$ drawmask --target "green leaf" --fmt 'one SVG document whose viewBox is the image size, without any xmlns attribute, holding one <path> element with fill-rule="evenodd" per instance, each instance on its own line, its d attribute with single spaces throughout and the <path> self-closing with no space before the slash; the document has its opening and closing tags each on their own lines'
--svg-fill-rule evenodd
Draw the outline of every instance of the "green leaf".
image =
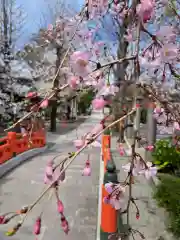
<svg viewBox="0 0 180 240">
<path fill-rule="evenodd" d="M 154 164 L 159 165 L 161 164 L 161 162 L 156 160 L 155 159 Z"/>
<path fill-rule="evenodd" d="M 159 166 L 161 168 L 159 169 L 165 168 L 168 164 L 169 166 L 169 162 L 164 162 L 163 164 Z"/>
</svg>

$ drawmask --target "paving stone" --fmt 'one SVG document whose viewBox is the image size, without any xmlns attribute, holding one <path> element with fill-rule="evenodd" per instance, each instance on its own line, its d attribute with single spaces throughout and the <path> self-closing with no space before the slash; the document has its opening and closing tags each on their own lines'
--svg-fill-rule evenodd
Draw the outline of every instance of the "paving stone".
<svg viewBox="0 0 180 240">
<path fill-rule="evenodd" d="M 42 232 L 39 240 L 61 239 L 72 240 L 96 240 L 96 232 L 98 204 L 98 193 L 100 157 L 100 148 L 91 148 L 80 154 L 70 166 L 66 172 L 66 180 L 61 185 L 59 191 L 59 195 L 63 202 L 65 207 L 65 214 L 69 221 L 71 230 L 67 238 L 61 229 L 60 216 L 57 214 L 55 196 L 47 203 L 43 200 L 44 204 L 38 204 L 26 220 L 21 230 L 16 235 L 11 237 L 12 240 L 33 240 L 32 232 L 34 221 L 42 210 L 42 206 L 44 205 L 44 215 L 42 223 Z M 0 212 L 3 212 L 16 210 L 25 205 L 30 204 L 37 198 L 42 191 L 44 186 L 43 183 L 44 169 L 48 160 L 51 159 L 59 153 L 60 155 L 59 160 L 64 158 L 66 153 L 75 151 L 72 141 L 76 138 L 76 132 L 74 129 L 72 132 L 68 132 L 66 136 L 59 136 L 56 140 L 56 144 L 44 153 L 32 159 L 11 172 L 9 175 L 0 180 Z M 77 132 L 81 134 L 88 132 L 101 118 L 99 112 L 91 115 L 85 122 L 81 124 Z M 92 167 L 92 177 L 86 177 L 82 176 L 82 173 L 88 153 L 90 154 L 90 159 Z M 0 225 L 0 232 L 6 231 L 8 227 L 7 225 L 4 226 Z"/>
<path fill-rule="evenodd" d="M 136 229 L 145 235 L 145 239 L 150 240 L 178 240 L 173 238 L 171 234 L 166 231 L 166 225 L 167 216 L 164 210 L 158 207 L 155 201 L 152 196 L 153 194 L 153 189 L 151 184 L 142 176 L 140 177 L 135 177 L 135 183 L 132 188 L 132 196 L 138 199 L 136 202 L 140 212 L 140 217 L 137 221 L 136 216 L 136 210 L 134 206 L 131 206 L 130 211 L 130 224 L 133 229 Z M 119 170 L 118 175 L 119 181 L 125 181 L 127 174 L 123 171 L 122 166 L 130 161 L 130 157 L 120 157 L 117 151 L 114 150 L 112 154 L 114 160 L 116 164 L 117 169 Z M 144 152 L 145 152 L 143 148 L 140 148 L 136 150 L 143 158 Z M 115 145 L 116 141 L 116 137 L 112 137 L 112 145 L 116 146 Z M 135 238 L 137 240 L 143 239 L 137 234 Z M 126 218 L 124 215 L 123 219 L 123 223 L 126 224 Z M 128 240 L 134 240 L 131 235 Z M 125 198 L 128 199 L 128 191 Z M 125 206 L 124 208 L 126 208 L 126 204 Z"/>
</svg>

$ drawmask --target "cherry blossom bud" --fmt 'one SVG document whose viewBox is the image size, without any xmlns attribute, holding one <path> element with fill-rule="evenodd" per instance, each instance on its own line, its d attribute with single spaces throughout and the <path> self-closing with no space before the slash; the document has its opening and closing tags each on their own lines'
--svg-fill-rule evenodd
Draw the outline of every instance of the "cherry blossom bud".
<svg viewBox="0 0 180 240">
<path fill-rule="evenodd" d="M 103 198 L 103 202 L 106 204 L 110 204 L 110 197 L 108 196 Z"/>
<path fill-rule="evenodd" d="M 152 145 L 150 145 L 146 147 L 146 150 L 149 151 L 153 151 L 154 150 L 154 146 Z"/>
<path fill-rule="evenodd" d="M 49 103 L 48 100 L 49 99 L 45 99 L 45 100 L 41 102 L 40 107 L 41 108 L 45 109 L 46 108 L 47 108 Z"/>
<path fill-rule="evenodd" d="M 41 219 L 39 216 L 36 220 L 34 227 L 33 232 L 35 235 L 39 235 L 41 230 Z"/>
<path fill-rule="evenodd" d="M 52 182 L 53 178 L 52 177 L 48 177 L 45 173 L 44 177 L 44 181 L 43 179 L 44 183 L 45 184 L 50 184 Z"/>
<path fill-rule="evenodd" d="M 136 214 L 136 219 L 138 220 L 140 217 L 140 215 L 138 211 Z"/>
<path fill-rule="evenodd" d="M 124 156 L 125 152 L 124 153 L 124 148 L 122 144 L 119 144 L 119 152 L 120 156 Z"/>
<path fill-rule="evenodd" d="M 85 165 L 85 169 L 84 167 L 82 174 L 84 176 L 90 176 L 91 175 L 91 171 L 90 164 L 89 160 L 87 160 Z"/>
<path fill-rule="evenodd" d="M 0 224 L 3 224 L 5 217 L 3 214 L 1 217 L 0 215 Z"/>
<path fill-rule="evenodd" d="M 9 223 L 9 221 L 14 217 L 5 217 L 3 221 L 2 220 L 1 224 L 5 224 Z"/>
<path fill-rule="evenodd" d="M 69 231 L 69 226 L 68 222 L 64 216 L 62 214 L 61 221 L 61 226 L 63 230 L 67 235 Z"/>
<path fill-rule="evenodd" d="M 57 207 L 58 213 L 63 214 L 64 210 L 64 206 L 61 200 L 58 199 L 57 203 Z"/>
<path fill-rule="evenodd" d="M 37 93 L 35 92 L 30 92 L 27 94 L 27 98 L 32 98 L 37 96 Z"/>
<path fill-rule="evenodd" d="M 45 171 L 46 176 L 48 177 L 52 177 L 53 175 L 53 162 L 51 159 L 47 164 Z"/>
<path fill-rule="evenodd" d="M 140 108 L 140 104 L 136 104 L 136 108 Z"/>
</svg>

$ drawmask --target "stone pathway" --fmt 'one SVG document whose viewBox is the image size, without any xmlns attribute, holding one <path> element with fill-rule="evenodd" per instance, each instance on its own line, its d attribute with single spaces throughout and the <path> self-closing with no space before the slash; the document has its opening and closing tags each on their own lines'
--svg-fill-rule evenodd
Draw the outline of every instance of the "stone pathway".
<svg viewBox="0 0 180 240">
<path fill-rule="evenodd" d="M 65 206 L 65 215 L 69 221 L 71 230 L 67 237 L 61 229 L 60 217 L 56 210 L 56 207 L 55 196 L 47 203 L 48 196 L 43 200 L 45 209 L 42 224 L 42 232 L 38 239 L 39 240 L 61 239 L 74 240 L 92 240 L 96 238 L 97 213 L 98 201 L 98 193 L 100 154 L 100 149 L 96 148 L 88 149 L 81 153 L 68 169 L 66 172 L 66 179 L 60 188 L 59 195 Z M 44 169 L 47 161 L 60 153 L 61 155 L 59 159 L 63 159 L 66 155 L 64 154 L 75 150 L 72 141 L 76 139 L 76 131 L 74 130 L 64 135 L 60 136 L 56 139 L 56 143 L 53 147 L 37 157 L 34 158 L 22 165 L 0 180 L 0 212 L 4 212 L 18 209 L 22 206 L 30 204 L 39 196 L 43 189 L 43 181 Z M 15 236 L 11 237 L 12 240 L 30 240 L 34 239 L 32 232 L 34 220 L 40 213 L 42 209 L 43 204 L 38 204 L 29 216 L 21 229 Z M 101 118 L 101 114 L 98 112 L 94 112 L 84 123 L 80 125 L 77 132 L 79 136 L 89 131 Z M 90 154 L 90 160 L 92 164 L 92 177 L 84 177 L 81 175 L 88 153 Z M 14 222 L 10 225 L 0 226 L 0 231 L 1 233 L 8 229 L 9 226 L 13 226 Z"/>
<path fill-rule="evenodd" d="M 163 209 L 158 208 L 155 201 L 152 197 L 153 191 L 153 187 L 156 187 L 152 183 L 152 181 L 148 181 L 142 176 L 140 177 L 136 177 L 132 195 L 133 197 L 138 199 L 136 202 L 138 206 L 140 213 L 140 217 L 137 221 L 136 216 L 136 210 L 133 205 L 130 209 L 130 223 L 132 228 L 138 230 L 144 234 L 146 240 L 174 240 L 170 233 L 169 234 L 166 230 L 165 224 L 167 217 Z M 119 181 L 124 181 L 127 175 L 121 167 L 130 161 L 130 157 L 120 157 L 120 156 L 116 148 L 115 149 L 117 139 L 114 136 L 112 139 L 112 146 L 115 148 L 112 148 L 112 155 L 116 165 L 118 171 L 118 175 Z M 138 151 L 143 158 L 144 150 L 145 149 L 139 148 Z M 135 237 L 136 240 L 141 240 L 142 238 L 137 234 Z M 126 214 L 123 218 L 123 223 L 126 224 Z M 131 235 L 128 240 L 134 240 Z"/>
</svg>

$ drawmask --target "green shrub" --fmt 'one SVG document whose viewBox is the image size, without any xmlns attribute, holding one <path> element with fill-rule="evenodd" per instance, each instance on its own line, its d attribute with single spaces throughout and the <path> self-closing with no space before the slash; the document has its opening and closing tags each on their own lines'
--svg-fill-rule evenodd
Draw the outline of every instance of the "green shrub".
<svg viewBox="0 0 180 240">
<path fill-rule="evenodd" d="M 94 94 L 93 90 L 87 90 L 83 92 L 80 95 L 80 99 L 78 104 L 78 108 L 81 113 L 86 113 L 87 110 L 90 106 L 95 94 Z"/>
<path fill-rule="evenodd" d="M 156 147 L 154 152 L 153 155 L 153 163 L 157 165 L 158 166 L 160 170 L 159 171 L 164 173 L 168 173 L 175 174 L 179 171 L 180 167 L 180 152 L 176 150 L 176 148 L 172 145 L 171 140 L 171 139 L 167 139 L 163 140 L 159 140 L 156 144 Z"/>
<path fill-rule="evenodd" d="M 161 180 L 155 191 L 154 196 L 158 203 L 160 207 L 162 207 L 166 209 L 169 215 L 169 217 L 167 220 L 167 226 L 168 230 L 172 232 L 176 237 L 180 238 L 180 178 L 176 177 L 177 176 L 165 175 L 165 174 L 160 177 Z"/>
</svg>

